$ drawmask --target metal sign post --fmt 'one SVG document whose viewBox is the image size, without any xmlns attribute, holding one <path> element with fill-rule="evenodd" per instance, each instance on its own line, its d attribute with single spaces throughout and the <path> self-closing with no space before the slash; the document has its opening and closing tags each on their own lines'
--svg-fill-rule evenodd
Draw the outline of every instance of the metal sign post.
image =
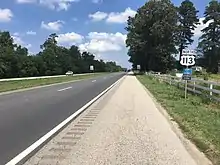
<svg viewBox="0 0 220 165">
<path fill-rule="evenodd" d="M 189 67 L 187 65 L 185 70 L 184 68 L 183 77 L 184 81 L 185 79 L 185 100 L 187 98 L 187 94 L 188 80 L 191 80 L 192 70 L 187 68 Z"/>
<path fill-rule="evenodd" d="M 187 92 L 188 80 L 191 80 L 192 73 L 192 69 L 190 69 L 187 67 L 195 65 L 195 60 L 196 52 L 193 50 L 183 50 L 180 63 L 181 65 L 186 66 L 186 67 L 183 72 L 183 76 L 182 79 L 185 80 L 185 100 L 187 97 Z"/>
</svg>

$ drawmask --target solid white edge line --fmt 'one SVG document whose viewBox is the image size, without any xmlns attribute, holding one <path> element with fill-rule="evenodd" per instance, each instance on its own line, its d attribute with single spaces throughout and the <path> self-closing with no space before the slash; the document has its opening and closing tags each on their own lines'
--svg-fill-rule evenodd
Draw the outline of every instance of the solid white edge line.
<svg viewBox="0 0 220 165">
<path fill-rule="evenodd" d="M 87 103 L 73 114 L 66 119 L 55 127 L 50 131 L 43 136 L 38 140 L 35 142 L 30 146 L 15 157 L 7 163 L 4 165 L 15 165 L 19 163 L 21 161 L 32 152 L 36 149 L 42 144 L 46 141 L 52 136 L 56 133 L 67 124 L 72 120 L 78 115 L 81 113 L 92 104 L 97 100 L 103 95 L 106 93 L 118 83 L 124 78 L 124 76 L 122 77 L 110 86 L 107 88 L 102 92 L 90 101 Z"/>
<path fill-rule="evenodd" d="M 56 90 L 59 92 L 70 89 L 73 87 L 68 87 L 66 88 L 62 88 L 64 89 Z"/>
</svg>

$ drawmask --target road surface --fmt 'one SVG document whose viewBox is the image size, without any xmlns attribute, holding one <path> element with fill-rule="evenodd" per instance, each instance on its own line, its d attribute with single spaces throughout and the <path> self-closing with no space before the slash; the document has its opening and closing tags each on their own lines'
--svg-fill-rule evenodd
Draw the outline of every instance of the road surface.
<svg viewBox="0 0 220 165">
<path fill-rule="evenodd" d="M 53 128 L 64 120 L 105 89 L 115 82 L 125 74 L 122 73 L 115 73 L 111 74 L 80 81 L 59 85 L 30 90 L 22 92 L 14 93 L 9 94 L 0 96 L 0 164 L 2 165 L 6 163 L 52 129 Z"/>
</svg>

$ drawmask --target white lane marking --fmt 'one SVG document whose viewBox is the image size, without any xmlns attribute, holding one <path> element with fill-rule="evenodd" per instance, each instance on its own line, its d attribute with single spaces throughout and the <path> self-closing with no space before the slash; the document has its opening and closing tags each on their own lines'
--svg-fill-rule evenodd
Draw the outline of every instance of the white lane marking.
<svg viewBox="0 0 220 165">
<path fill-rule="evenodd" d="M 6 164 L 4 165 L 16 165 L 20 162 L 26 157 L 39 147 L 46 141 L 50 138 L 61 129 L 76 117 L 92 104 L 102 96 L 106 93 L 117 84 L 124 78 L 124 76 L 122 77 L 110 86 L 107 88 L 102 92 L 90 101 L 87 103 L 73 114 L 66 119 L 55 127 L 50 131 L 35 142 L 30 146 L 15 157 Z"/>
<path fill-rule="evenodd" d="M 67 90 L 72 88 L 73 87 L 69 87 L 65 88 L 62 89 L 58 90 L 57 91 L 59 92 Z"/>
<path fill-rule="evenodd" d="M 96 82 L 96 80 L 91 81 L 94 82 Z"/>
</svg>

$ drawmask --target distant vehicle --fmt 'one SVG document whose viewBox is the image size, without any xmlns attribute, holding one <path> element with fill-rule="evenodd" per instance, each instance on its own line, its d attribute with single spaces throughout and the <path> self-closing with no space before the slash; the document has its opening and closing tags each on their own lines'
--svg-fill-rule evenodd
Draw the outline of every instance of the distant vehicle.
<svg viewBox="0 0 220 165">
<path fill-rule="evenodd" d="M 198 66 L 195 66 L 191 68 L 196 72 L 202 72 L 203 68 L 202 70 L 202 67 Z"/>
<path fill-rule="evenodd" d="M 66 72 L 67 77 L 69 75 L 73 75 L 73 72 L 71 71 L 67 71 L 69 72 Z"/>
</svg>

